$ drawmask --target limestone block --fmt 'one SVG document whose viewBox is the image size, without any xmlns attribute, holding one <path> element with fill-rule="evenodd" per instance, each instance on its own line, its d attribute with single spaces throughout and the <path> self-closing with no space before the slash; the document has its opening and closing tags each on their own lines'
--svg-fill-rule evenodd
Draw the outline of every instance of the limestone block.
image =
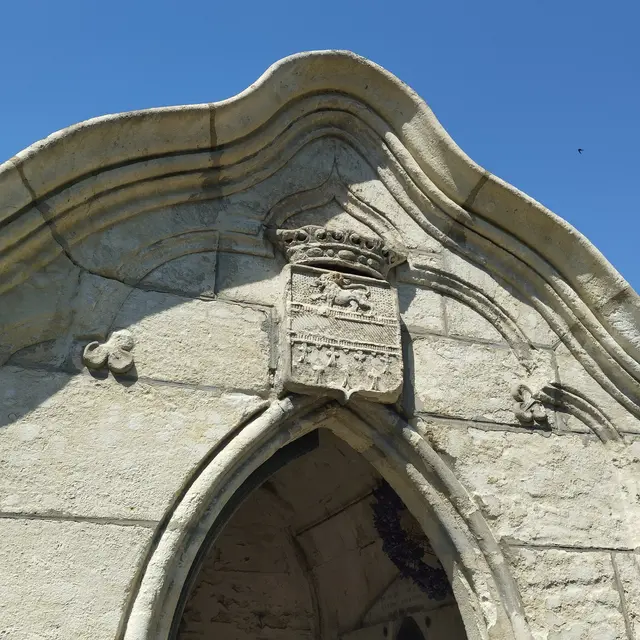
<svg viewBox="0 0 640 640">
<path fill-rule="evenodd" d="M 350 146 L 337 142 L 335 155 L 336 169 L 343 182 L 358 199 L 378 211 L 383 211 L 385 216 L 400 233 L 405 246 L 410 249 L 418 248 L 424 251 L 440 252 L 442 248 L 439 242 L 432 237 L 406 213 L 396 198 L 383 183 L 370 164 Z M 433 206 L 430 202 L 425 202 L 424 207 Z"/>
<path fill-rule="evenodd" d="M 78 176 L 136 158 L 142 158 L 149 153 L 159 155 L 194 149 L 208 149 L 211 145 L 209 105 L 192 105 L 110 115 L 79 123 L 51 135 L 17 154 L 16 158 L 23 164 L 23 173 L 38 197 L 58 186 L 61 178 L 66 182 Z"/>
<path fill-rule="evenodd" d="M 624 601 L 624 611 L 634 638 L 640 638 L 640 554 L 630 552 L 628 553 L 614 553 L 612 559 Z"/>
<path fill-rule="evenodd" d="M 207 453 L 246 416 L 263 403 L 257 397 L 236 393 L 218 394 L 170 385 L 153 386 L 139 381 L 134 384 L 121 384 L 112 378 L 98 379 L 87 373 L 75 376 L 4 366 L 0 371 L 0 509 L 6 512 L 35 513 L 60 513 L 94 517 L 132 518 L 138 520 L 159 520 L 192 471 Z"/>
<path fill-rule="evenodd" d="M 32 275 L 28 280 L 4 295 L 0 307 L 0 364 L 5 363 L 9 356 L 20 349 L 56 338 L 67 330 L 72 316 L 73 299 L 78 287 L 80 271 L 69 259 L 62 255 L 46 267 Z"/>
<path fill-rule="evenodd" d="M 510 560 L 515 578 L 520 588 L 527 618 L 531 626 L 535 640 L 625 640 L 627 636 L 623 616 L 620 610 L 620 598 L 615 585 L 615 579 L 609 554 L 597 552 L 574 552 L 558 550 L 511 549 Z"/>
<path fill-rule="evenodd" d="M 443 260 L 443 256 L 442 252 L 433 252 L 417 250 L 409 252 L 406 262 L 402 263 L 395 268 L 395 272 L 397 281 L 416 284 L 423 280 L 425 276 L 424 271 L 442 270 Z"/>
<path fill-rule="evenodd" d="M 627 436 L 627 446 L 620 447 L 616 453 L 613 461 L 618 470 L 621 487 L 621 497 L 627 504 L 627 520 L 635 526 L 630 526 L 629 548 L 640 549 L 640 527 L 636 525 L 640 520 L 640 440 L 635 436 L 632 440 Z"/>
<path fill-rule="evenodd" d="M 105 338 L 121 306 L 132 291 L 130 287 L 116 280 L 105 278 L 83 271 L 80 278 L 80 285 L 73 306 L 73 321 L 71 329 L 72 336 L 77 339 L 98 339 Z"/>
<path fill-rule="evenodd" d="M 271 208 L 278 202 L 290 194 L 311 189 L 325 182 L 329 176 L 335 161 L 336 140 L 325 137 L 307 144 L 290 159 L 276 173 L 271 166 L 263 180 L 247 189 L 230 194 L 224 198 L 224 210 L 229 219 L 240 217 L 256 220 L 263 220 Z"/>
<path fill-rule="evenodd" d="M 397 287 L 401 316 L 408 330 L 415 333 L 426 332 L 444 333 L 443 300 L 439 294 L 429 289 L 407 284 L 399 284 Z"/>
<path fill-rule="evenodd" d="M 598 309 L 597 314 L 604 320 L 604 324 L 613 327 L 616 331 L 616 339 L 625 351 L 637 359 L 640 352 L 640 310 L 640 298 L 629 284 L 623 290 L 612 296 L 608 302 Z"/>
<path fill-rule="evenodd" d="M 407 381 L 415 390 L 415 411 L 445 416 L 502 423 L 517 423 L 513 410 L 514 401 L 511 395 L 511 388 L 516 382 L 525 381 L 534 390 L 545 382 L 556 379 L 550 352 L 542 350 L 534 351 L 534 369 L 528 373 L 508 346 L 498 347 L 436 336 L 413 337 L 412 352 L 413 366 L 410 375 L 414 379 Z"/>
<path fill-rule="evenodd" d="M 443 257 L 445 270 L 478 288 L 487 296 L 493 300 L 511 317 L 523 332 L 534 344 L 544 346 L 554 346 L 558 340 L 557 336 L 537 310 L 517 291 L 506 282 L 462 257 L 449 251 L 445 251 Z"/>
<path fill-rule="evenodd" d="M 565 345 L 561 343 L 555 351 L 558 370 L 559 381 L 578 390 L 584 395 L 604 413 L 619 431 L 626 431 L 632 433 L 640 433 L 640 420 L 636 418 L 630 413 L 603 389 L 589 374 L 580 363 L 570 352 Z M 579 423 L 577 419 L 572 416 L 566 416 L 567 423 L 570 428 Z"/>
<path fill-rule="evenodd" d="M 137 570 L 153 533 L 153 529 L 112 524 L 43 520 L 0 519 L 0 576 L 0 637 L 13 640 L 114 640 Z"/>
<path fill-rule="evenodd" d="M 141 377 L 225 388 L 264 392 L 268 386 L 269 338 L 269 317 L 266 312 L 246 306 L 216 300 L 208 301 L 189 299 L 162 293 L 134 290 L 125 303 L 114 324 L 114 329 L 130 329 L 136 344 L 134 355 L 137 372 Z"/>
<path fill-rule="evenodd" d="M 200 640 L 204 638 L 231 638 L 239 640 L 249 640 L 256 638 L 279 640 L 311 640 L 318 637 L 313 631 L 314 621 L 314 611 L 307 583 L 292 572 L 285 573 L 235 572 L 230 576 L 226 571 L 215 571 L 207 580 L 198 584 L 186 608 L 179 636 L 180 640 Z"/>
<path fill-rule="evenodd" d="M 93 233 L 73 245 L 72 252 L 76 261 L 90 271 L 131 284 L 136 284 L 151 272 L 174 259 L 187 255 L 216 251 L 219 239 L 217 228 L 219 224 L 217 211 L 203 203 L 192 202 L 156 208 L 127 217 L 117 210 L 113 215 L 119 216 L 118 223 L 107 227 L 93 229 Z M 254 233 L 258 230 L 254 222 L 251 229 Z"/>
<path fill-rule="evenodd" d="M 58 326 L 59 335 L 53 339 L 37 343 L 14 354 L 7 363 L 20 366 L 46 366 L 79 371 L 82 367 L 80 355 L 87 340 L 105 340 L 113 321 L 124 301 L 131 291 L 131 287 L 114 280 L 94 275 L 85 271 L 79 271 L 79 285 L 66 309 L 66 322 L 61 326 L 53 324 L 53 330 Z"/>
<path fill-rule="evenodd" d="M 14 164 L 9 161 L 0 165 L 0 193 L 2 193 L 2 198 L 0 201 L 0 221 L 8 220 L 12 216 L 30 203 L 32 199 L 31 195 L 24 184 L 18 171 Z"/>
<path fill-rule="evenodd" d="M 0 166 L 0 189 L 4 188 L 8 191 L 0 191 L 0 222 L 2 229 L 0 236 L 0 294 L 7 292 L 27 281 L 36 273 L 41 272 L 51 263 L 63 254 L 63 249 L 54 236 L 51 229 L 47 224 L 40 210 L 34 206 L 19 207 L 25 194 L 17 183 L 19 179 L 14 172 L 10 171 L 8 176 L 5 170 L 9 163 Z"/>
<path fill-rule="evenodd" d="M 558 219 L 534 201 L 496 177 L 489 174 L 473 200 L 473 209 L 490 219 L 495 220 L 507 230 L 537 249 L 545 258 L 549 265 L 558 265 L 563 277 L 571 282 L 578 294 L 588 300 L 594 308 L 599 308 L 614 295 L 628 286 L 620 274 L 614 272 L 608 264 L 603 270 L 603 258 L 593 247 L 588 240 L 567 223 L 558 224 Z M 553 269 L 549 266 L 544 276 L 549 280 L 554 278 Z"/>
<path fill-rule="evenodd" d="M 561 436 L 487 430 L 472 427 L 456 426 L 423 420 L 420 428 L 432 444 L 455 471 L 464 486 L 481 508 L 497 536 L 520 543 L 551 544 L 571 546 L 627 547 L 635 530 L 636 514 L 630 513 L 628 497 L 624 495 L 618 470 L 611 452 L 594 436 L 570 435 Z"/>
<path fill-rule="evenodd" d="M 290 536 L 282 524 L 278 526 L 259 524 L 252 527 L 238 526 L 233 519 L 225 527 L 216 541 L 216 553 L 215 560 L 207 570 L 204 578 L 211 577 L 217 572 L 227 572 L 232 573 L 239 572 L 262 573 L 286 575 L 292 573 L 297 563 L 295 550 L 292 546 Z"/>
<path fill-rule="evenodd" d="M 140 284 L 141 288 L 197 297 L 213 298 L 215 294 L 215 285 L 217 265 L 217 253 L 209 251 L 182 256 L 169 261 L 156 268 L 143 278 Z"/>
<path fill-rule="evenodd" d="M 448 334 L 452 336 L 479 339 L 494 343 L 505 342 L 502 334 L 486 319 L 472 308 L 452 298 L 446 297 L 444 299 Z"/>
<path fill-rule="evenodd" d="M 44 267 L 63 253 L 62 247 L 56 240 L 41 213 L 36 207 L 30 207 L 25 211 L 18 213 L 14 211 L 16 217 L 9 217 L 3 222 L 2 231 L 0 235 L 0 294 L 8 291 L 24 282 L 35 272 Z M 9 213 L 12 209 L 11 202 L 9 204 Z"/>
<path fill-rule="evenodd" d="M 283 265 L 280 260 L 264 258 L 255 256 L 232 253 L 220 253 L 218 259 L 218 274 L 216 289 L 218 297 L 226 299 L 274 306 L 278 305 L 283 295 L 280 276 Z"/>
</svg>

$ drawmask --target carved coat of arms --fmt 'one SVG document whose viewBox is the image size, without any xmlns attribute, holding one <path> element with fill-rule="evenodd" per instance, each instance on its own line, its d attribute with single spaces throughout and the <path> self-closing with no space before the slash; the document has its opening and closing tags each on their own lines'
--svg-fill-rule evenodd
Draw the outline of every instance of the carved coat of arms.
<svg viewBox="0 0 640 640">
<path fill-rule="evenodd" d="M 383 242 L 356 236 L 351 240 L 346 232 L 331 232 L 319 227 L 306 227 L 292 232 L 282 232 L 286 243 L 287 234 L 295 234 L 288 246 L 287 254 L 292 264 L 287 266 L 282 335 L 282 379 L 286 389 L 303 393 L 328 393 L 345 400 L 354 394 L 379 402 L 394 402 L 401 391 L 403 366 L 398 300 L 396 291 L 380 276 L 388 270 L 390 262 L 388 255 L 382 255 Z M 361 275 L 359 271 L 378 276 Z M 329 268 L 335 266 L 344 268 L 340 270 Z"/>
</svg>

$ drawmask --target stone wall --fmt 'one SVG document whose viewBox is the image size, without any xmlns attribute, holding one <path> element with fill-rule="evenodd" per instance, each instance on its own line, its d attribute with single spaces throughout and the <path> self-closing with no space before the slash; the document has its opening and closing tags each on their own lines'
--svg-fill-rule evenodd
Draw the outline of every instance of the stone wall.
<svg viewBox="0 0 640 640">
<path fill-rule="evenodd" d="M 53 141 L 3 166 L 2 292 L 0 304 L 0 639 L 75 638 L 143 640 L 162 636 L 135 631 L 129 619 L 148 569 L 191 492 L 223 452 L 244 451 L 236 442 L 286 397 L 282 376 L 285 257 L 269 239 L 269 231 L 313 224 L 382 238 L 402 251 L 407 260 L 390 271 L 388 281 L 398 294 L 404 364 L 402 390 L 391 410 L 436 453 L 470 502 L 454 518 L 474 518 L 503 558 L 513 582 L 508 595 L 469 577 L 475 570 L 459 566 L 454 588 L 476 593 L 482 612 L 458 600 L 464 620 L 483 619 L 489 638 L 635 638 L 640 634 L 639 561 L 639 442 L 638 327 L 635 295 L 588 244 L 523 195 L 479 173 L 473 194 L 470 161 L 452 143 L 412 101 L 417 98 L 378 69 L 366 67 L 382 88 L 379 109 L 363 108 L 357 128 L 338 119 L 327 123 L 318 103 L 295 145 L 288 137 L 300 121 L 261 102 L 269 127 L 251 129 L 252 149 L 240 134 L 232 145 L 222 114 L 217 125 L 224 153 L 209 139 L 182 156 L 179 144 L 160 158 L 144 148 L 142 131 L 135 160 L 104 162 L 95 175 L 83 174 L 71 160 L 67 182 L 51 176 L 44 159 Z M 328 92 L 329 113 L 360 113 L 351 101 Z M 94 341 L 106 356 L 105 366 L 88 369 L 85 349 Z M 384 468 L 385 464 L 369 441 L 354 447 Z M 77 130 L 56 147 L 60 158 L 70 158 Z M 526 210 L 527 243 L 518 236 L 513 220 Z M 362 60 L 340 54 L 352 77 Z M 270 127 L 279 127 L 276 154 L 266 139 Z M 433 478 L 429 491 L 457 502 Z M 133 356 L 134 367 L 119 375 L 116 363 Z M 317 100 L 309 70 L 306 101 Z M 495 553 L 472 547 L 490 566 Z M 425 130 L 426 139 L 418 143 L 407 132 Z M 185 127 L 199 113 L 175 116 Z M 387 112 L 386 130 L 373 116 Z M 391 118 L 405 112 L 405 128 Z M 560 255 L 574 254 L 574 269 Z M 130 342 L 119 352 L 118 334 Z M 299 427 L 284 425 L 281 438 Z"/>
<path fill-rule="evenodd" d="M 3 548 L 3 628 L 11 638 L 54 637 L 114 638 L 126 597 L 154 531 L 196 466 L 240 423 L 261 408 L 273 394 L 277 357 L 278 259 L 226 253 L 190 256 L 191 283 L 208 281 L 210 288 L 202 293 L 178 291 L 174 281 L 156 290 L 131 286 L 83 272 L 74 298 L 72 333 L 61 339 L 72 355 L 61 362 L 47 344 L 17 352 L 0 371 L 3 400 L 0 506 L 9 547 Z M 496 326 L 458 299 L 417 284 L 408 266 L 397 273 L 408 373 L 399 406 L 462 481 L 507 552 L 534 631 L 564 638 L 624 638 L 635 622 L 638 531 L 638 439 L 640 424 L 598 387 L 532 308 L 480 270 L 440 252 L 427 256 L 432 261 L 459 266 L 452 274 L 483 279 L 483 291 L 496 295 L 534 347 L 531 369 Z M 589 427 L 568 413 L 549 411 L 549 425 L 539 429 L 523 426 L 514 415 L 513 384 L 524 379 L 542 384 L 549 380 L 564 380 L 594 397 L 624 435 L 614 450 L 604 445 Z M 86 370 L 79 357 L 84 328 L 100 321 L 104 329 L 128 329 L 134 337 L 135 370 L 124 376 Z M 195 270 L 196 265 L 217 265 L 214 274 Z M 96 309 L 106 307 L 111 314 L 96 315 Z M 38 615 L 25 617 L 25 606 Z"/>
</svg>

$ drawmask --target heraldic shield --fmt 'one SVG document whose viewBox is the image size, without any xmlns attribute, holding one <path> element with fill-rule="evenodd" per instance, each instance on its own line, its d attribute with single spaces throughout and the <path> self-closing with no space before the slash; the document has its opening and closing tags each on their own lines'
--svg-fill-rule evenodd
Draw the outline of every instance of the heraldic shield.
<svg viewBox="0 0 640 640">
<path fill-rule="evenodd" d="M 389 403 L 397 400 L 402 386 L 402 354 L 399 309 L 396 291 L 385 280 L 304 265 L 292 264 L 287 266 L 283 330 L 284 353 L 283 380 L 285 389 L 302 393 L 328 393 L 345 401 L 355 394 L 377 402 Z"/>
</svg>

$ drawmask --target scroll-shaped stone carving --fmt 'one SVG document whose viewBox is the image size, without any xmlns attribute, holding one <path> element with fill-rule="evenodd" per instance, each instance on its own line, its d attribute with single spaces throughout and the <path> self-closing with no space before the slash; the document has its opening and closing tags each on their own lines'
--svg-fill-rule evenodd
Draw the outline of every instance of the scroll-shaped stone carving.
<svg viewBox="0 0 640 640">
<path fill-rule="evenodd" d="M 536 398 L 530 389 L 524 384 L 520 383 L 515 385 L 512 391 L 512 395 L 517 403 L 514 408 L 514 412 L 519 421 L 526 425 L 544 427 L 548 426 L 549 419 L 546 408 L 540 400 Z"/>
<path fill-rule="evenodd" d="M 134 364 L 134 359 L 131 351 L 135 344 L 132 334 L 126 330 L 122 330 L 113 333 L 105 343 L 101 344 L 96 341 L 89 343 L 85 348 L 83 354 L 83 361 L 86 366 L 91 369 L 101 369 L 107 366 L 109 370 L 116 374 L 123 374 L 130 370 Z"/>
<path fill-rule="evenodd" d="M 304 393 L 326 393 L 347 400 L 354 394 L 379 402 L 394 402 L 402 387 L 402 354 L 399 309 L 396 291 L 381 276 L 402 259 L 378 238 L 366 238 L 348 231 L 329 231 L 319 227 L 308 226 L 300 229 L 277 231 L 277 238 L 291 263 L 287 268 L 282 345 L 283 359 L 281 373 L 284 386 L 289 390 Z"/>
</svg>

